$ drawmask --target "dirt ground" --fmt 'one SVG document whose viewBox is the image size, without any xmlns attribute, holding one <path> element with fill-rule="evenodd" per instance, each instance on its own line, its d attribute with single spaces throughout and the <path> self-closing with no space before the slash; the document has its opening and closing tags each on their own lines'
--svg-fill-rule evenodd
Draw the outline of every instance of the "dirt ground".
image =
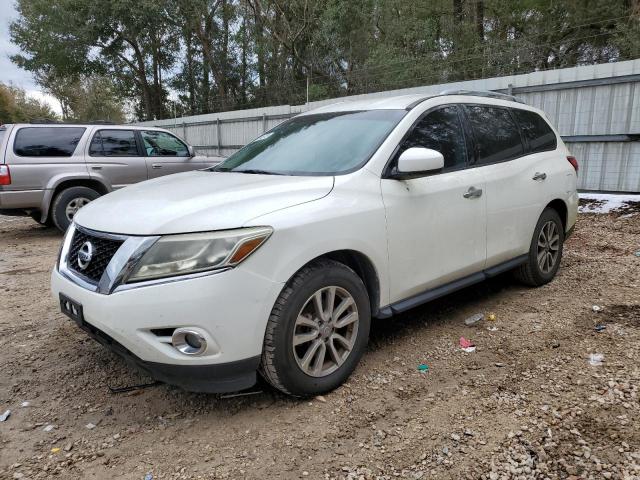
<svg viewBox="0 0 640 480">
<path fill-rule="evenodd" d="M 0 413 L 10 408 L 11 416 L 0 424 L 0 478 L 134 478 L 261 478 L 392 478 L 493 479 L 505 478 L 640 479 L 640 255 L 640 215 L 580 215 L 576 233 L 568 242 L 558 279 L 541 289 L 527 289 L 503 275 L 392 319 L 374 322 L 369 350 L 347 385 L 328 395 L 305 401 L 287 398 L 260 384 L 261 393 L 231 398 L 189 393 L 163 385 L 121 394 L 111 394 L 107 386 L 125 386 L 149 381 L 87 336 L 62 315 L 49 293 L 49 274 L 62 239 L 58 233 L 25 219 L 0 217 Z M 495 314 L 497 319 L 466 327 L 463 319 L 478 312 Z M 477 344 L 475 353 L 464 353 L 457 344 L 462 335 Z M 590 365 L 589 354 L 604 354 L 603 365 Z M 424 363 L 430 368 L 424 374 L 416 367 Z"/>
</svg>

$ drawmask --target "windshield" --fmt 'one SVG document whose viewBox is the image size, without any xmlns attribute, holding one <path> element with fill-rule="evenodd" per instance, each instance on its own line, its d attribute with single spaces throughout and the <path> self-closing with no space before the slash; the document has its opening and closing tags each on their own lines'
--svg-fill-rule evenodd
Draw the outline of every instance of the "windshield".
<svg viewBox="0 0 640 480">
<path fill-rule="evenodd" d="M 374 110 L 370 111 L 356 111 L 306 115 L 296 117 L 278 126 L 247 145 L 216 167 L 214 171 L 233 171 L 237 172 L 294 175 L 334 175 L 353 171 L 364 165 L 407 112 L 404 110 Z"/>
</svg>

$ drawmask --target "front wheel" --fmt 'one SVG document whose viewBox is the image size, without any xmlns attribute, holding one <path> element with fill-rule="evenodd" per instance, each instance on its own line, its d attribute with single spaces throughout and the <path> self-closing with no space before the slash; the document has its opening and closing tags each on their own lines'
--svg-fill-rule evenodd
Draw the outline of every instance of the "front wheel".
<svg viewBox="0 0 640 480">
<path fill-rule="evenodd" d="M 563 224 L 556 210 L 547 207 L 542 213 L 535 228 L 528 255 L 527 261 L 515 270 L 516 277 L 525 284 L 531 286 L 541 286 L 551 281 L 555 276 L 559 268 L 563 252 L 564 234 Z"/>
<path fill-rule="evenodd" d="M 71 223 L 78 210 L 101 195 L 98 192 L 90 188 L 82 186 L 76 186 L 65 189 L 56 195 L 51 208 L 51 216 L 53 223 L 60 231 L 65 232 Z"/>
<path fill-rule="evenodd" d="M 330 260 L 321 260 L 303 268 L 287 284 L 274 305 L 267 326 L 260 369 L 262 376 L 273 386 L 282 392 L 296 396 L 311 396 L 330 391 L 341 385 L 355 369 L 366 348 L 370 326 L 370 307 L 368 293 L 360 277 L 352 270 L 343 264 Z"/>
</svg>

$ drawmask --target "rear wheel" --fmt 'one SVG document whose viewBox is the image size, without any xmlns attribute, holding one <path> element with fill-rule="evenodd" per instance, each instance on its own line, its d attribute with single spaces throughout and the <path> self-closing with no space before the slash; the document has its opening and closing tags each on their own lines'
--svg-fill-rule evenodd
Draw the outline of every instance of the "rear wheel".
<svg viewBox="0 0 640 480">
<path fill-rule="evenodd" d="M 271 385 L 285 393 L 297 396 L 315 395 L 335 389 L 345 381 L 356 367 L 365 350 L 368 339 L 370 324 L 370 308 L 368 295 L 362 280 L 354 271 L 342 264 L 331 260 L 321 260 L 303 268 L 288 282 L 275 304 L 269 319 L 266 332 L 260 370 L 262 375 Z"/>
<path fill-rule="evenodd" d="M 98 192 L 90 188 L 81 186 L 74 186 L 66 189 L 57 194 L 52 204 L 51 211 L 51 217 L 54 225 L 62 232 L 66 231 L 78 210 L 101 195 Z"/>
<path fill-rule="evenodd" d="M 564 241 L 564 231 L 562 222 L 556 210 L 547 207 L 543 212 L 539 219 L 535 229 L 530 248 L 527 261 L 515 270 L 516 277 L 525 284 L 532 286 L 540 286 L 549 282 L 555 277 L 561 261 Z"/>
</svg>

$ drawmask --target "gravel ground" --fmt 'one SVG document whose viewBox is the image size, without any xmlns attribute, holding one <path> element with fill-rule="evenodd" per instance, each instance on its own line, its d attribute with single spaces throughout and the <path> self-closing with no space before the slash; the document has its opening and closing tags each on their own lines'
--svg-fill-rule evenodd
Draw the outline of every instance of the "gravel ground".
<svg viewBox="0 0 640 480">
<path fill-rule="evenodd" d="M 62 315 L 48 291 L 48 277 L 60 243 L 60 235 L 29 220 L 0 217 L 0 413 L 10 408 L 11 416 L 0 424 L 0 478 L 207 478 L 380 478 L 505 479 L 509 478 L 640 479 L 640 255 L 640 215 L 617 212 L 605 215 L 581 214 L 577 231 L 567 244 L 561 269 L 555 282 L 538 289 L 527 289 L 504 275 L 389 320 L 374 322 L 369 350 L 348 384 L 328 395 L 305 401 L 286 398 L 260 384 L 256 394 L 230 398 L 188 393 L 163 385 L 121 394 L 111 394 L 107 386 L 125 386 L 149 381 L 80 331 Z M 467 354 L 457 345 L 461 336 L 474 340 L 478 350 Z M 464 319 L 479 312 L 496 316 L 466 327 Z M 589 355 L 599 353 L 605 357 L 601 365 L 590 365 Z M 419 363 L 429 365 L 426 372 L 417 371 Z"/>
</svg>

